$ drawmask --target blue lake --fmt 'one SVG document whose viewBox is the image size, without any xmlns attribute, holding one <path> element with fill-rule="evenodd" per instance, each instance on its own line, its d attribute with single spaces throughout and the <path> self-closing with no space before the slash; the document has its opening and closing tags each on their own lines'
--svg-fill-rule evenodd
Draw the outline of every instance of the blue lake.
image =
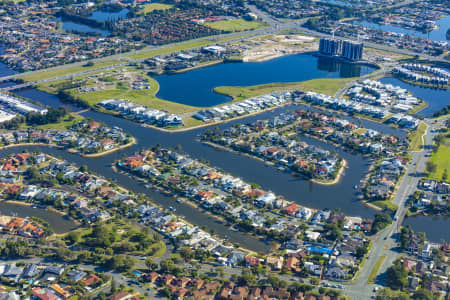
<svg viewBox="0 0 450 300">
<path fill-rule="evenodd" d="M 218 94 L 213 91 L 214 88 L 220 86 L 246 86 L 270 83 L 275 82 L 294 82 L 305 81 L 318 78 L 333 78 L 356 77 L 367 74 L 375 70 L 375 68 L 365 65 L 352 64 L 325 57 L 317 57 L 310 54 L 299 54 L 297 55 L 286 56 L 263 62 L 230 63 L 220 64 L 183 73 L 175 74 L 167 74 L 153 77 L 159 82 L 160 86 L 157 96 L 161 98 L 188 105 L 200 107 L 205 107 L 217 105 L 230 101 L 230 97 Z"/>
<path fill-rule="evenodd" d="M 75 31 L 87 33 L 95 33 L 100 34 L 103 36 L 107 36 L 111 33 L 107 30 L 93 27 L 87 25 L 66 20 L 60 18 L 58 19 L 62 24 L 62 29 L 68 31 L 74 30 Z M 103 11 L 95 11 L 87 18 L 102 22 L 109 20 L 116 20 L 120 18 L 126 18 L 127 14 L 130 11 L 127 9 L 123 9 L 115 12 Z"/>
<path fill-rule="evenodd" d="M 70 21 L 63 21 L 60 17 L 58 21 L 62 22 L 62 29 L 66 31 L 74 31 L 86 33 L 95 33 L 100 34 L 103 36 L 108 36 L 110 31 L 92 27 L 87 25 L 77 23 Z"/>
<path fill-rule="evenodd" d="M 418 31 L 407 29 L 398 26 L 392 25 L 382 25 L 365 21 L 359 22 L 358 23 L 367 27 L 375 28 L 380 30 L 393 32 L 407 34 L 417 37 L 426 38 L 435 41 L 446 41 L 446 32 L 450 27 L 450 15 L 448 15 L 443 18 L 435 22 L 440 27 L 427 33 L 423 33 Z"/>
<path fill-rule="evenodd" d="M 387 77 L 380 80 L 383 83 L 389 83 L 406 89 L 413 93 L 413 95 L 427 102 L 429 105 L 422 110 L 418 112 L 418 115 L 426 117 L 431 117 L 433 113 L 437 111 L 450 104 L 450 90 L 444 90 L 429 88 L 418 86 L 413 85 L 402 81 L 396 78 Z"/>
</svg>

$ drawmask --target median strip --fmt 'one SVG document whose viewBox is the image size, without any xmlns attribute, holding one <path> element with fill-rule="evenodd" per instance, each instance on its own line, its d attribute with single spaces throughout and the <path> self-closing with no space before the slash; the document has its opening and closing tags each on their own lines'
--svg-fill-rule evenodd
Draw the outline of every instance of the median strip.
<svg viewBox="0 0 450 300">
<path fill-rule="evenodd" d="M 386 255 L 380 256 L 376 263 L 374 267 L 370 273 L 367 282 L 369 284 L 373 284 L 377 275 L 382 264 L 386 258 Z"/>
</svg>

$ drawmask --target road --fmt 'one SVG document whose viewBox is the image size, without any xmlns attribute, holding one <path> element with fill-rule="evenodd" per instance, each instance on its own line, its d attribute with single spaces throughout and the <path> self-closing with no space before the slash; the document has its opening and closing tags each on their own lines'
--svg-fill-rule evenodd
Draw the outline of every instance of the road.
<svg viewBox="0 0 450 300">
<path fill-rule="evenodd" d="M 366 260 L 364 265 L 361 269 L 357 278 L 344 289 L 344 294 L 350 297 L 354 300 L 364 299 L 368 299 L 368 295 L 374 294 L 374 287 L 381 288 L 385 286 L 386 282 L 383 275 L 396 259 L 402 255 L 398 247 L 398 234 L 406 214 L 408 205 L 407 200 L 415 191 L 419 180 L 425 170 L 425 164 L 432 152 L 431 147 L 433 139 L 436 134 L 433 129 L 439 128 L 443 121 L 442 119 L 437 125 L 428 120 L 424 120 L 428 126 L 423 138 L 424 142 L 424 146 L 422 150 L 417 152 L 411 152 L 412 158 L 403 178 L 402 178 L 394 199 L 394 203 L 399 206 L 394 218 L 393 223 L 381 232 L 376 235 L 373 245 Z M 368 284 L 367 281 L 379 258 L 386 254 L 386 258 L 380 267 L 374 284 Z"/>
<path fill-rule="evenodd" d="M 429 120 L 425 120 L 428 126 L 424 139 L 425 148 L 418 152 L 412 152 L 412 159 L 399 185 L 393 202 L 399 206 L 392 224 L 381 232 L 374 238 L 372 247 L 368 257 L 365 262 L 358 275 L 351 283 L 346 284 L 343 293 L 354 300 L 363 299 L 367 299 L 370 294 L 372 296 L 374 287 L 382 287 L 385 283 L 384 279 L 382 275 L 395 259 L 402 255 L 399 251 L 397 243 L 398 237 L 398 232 L 406 214 L 408 198 L 415 190 L 421 174 L 425 169 L 425 164 L 431 151 L 432 140 L 435 135 L 434 130 L 438 125 L 434 124 Z M 256 30 L 250 32 L 252 36 L 273 33 L 285 29 L 298 29 L 307 34 L 320 37 L 329 37 L 329 35 L 314 32 L 302 27 L 304 21 L 299 21 L 287 23 L 281 23 L 268 16 L 261 16 L 271 27 L 268 28 Z M 112 57 L 101 58 L 95 61 L 101 61 L 120 58 L 122 62 L 116 65 L 78 73 L 65 75 L 32 83 L 46 82 L 78 76 L 109 69 L 119 67 L 128 63 L 129 59 L 124 59 L 123 54 L 111 56 Z M 384 255 L 387 257 L 379 269 L 378 275 L 374 284 L 368 284 L 367 281 L 379 258 Z M 377 49 L 391 51 L 409 55 L 415 54 L 405 50 L 395 49 L 386 46 L 367 43 L 367 46 Z M 118 273 L 101 270 L 113 277 L 118 284 L 127 284 L 127 279 Z M 225 272 L 229 274 L 240 274 L 242 269 L 225 268 Z M 136 53 L 146 51 L 160 49 L 173 45 L 174 44 L 155 47 L 148 47 Z M 133 288 L 142 294 L 149 291 L 144 287 L 134 285 Z M 218 38 L 228 36 L 236 36 L 236 39 L 240 39 L 241 32 L 213 37 Z M 83 62 L 52 68 L 53 69 L 67 68 L 83 64 Z M 99 270 L 95 266 L 87 265 L 80 265 L 80 267 L 89 270 Z M 280 278 L 287 281 L 297 280 L 296 278 L 286 275 L 280 276 Z M 154 260 L 158 262 L 162 259 L 167 259 L 171 252 L 170 248 L 162 258 Z M 262 13 L 251 6 L 250 10 L 260 16 Z M 43 261 L 39 258 L 33 258 L 28 261 L 36 263 Z M 209 268 L 204 265 L 200 268 L 202 272 L 207 272 Z M 19 75 L 0 78 L 0 81 L 6 78 L 13 78 Z M 198 40 L 204 40 L 211 39 L 211 37 L 206 37 Z M 180 44 L 189 43 L 193 41 L 177 43 Z M 45 72 L 45 70 L 35 72 Z M 137 266 L 142 265 L 142 262 Z"/>
<path fill-rule="evenodd" d="M 90 60 L 95 63 L 111 60 L 119 60 L 120 63 L 105 67 L 91 69 L 87 71 L 69 74 L 22 84 L 15 86 L 2 88 L 0 91 L 8 91 L 42 83 L 75 77 L 115 68 L 126 65 L 130 62 L 139 63 L 146 59 L 135 60 L 128 56 L 133 54 L 137 54 L 149 51 L 163 49 L 169 47 L 191 43 L 197 41 L 201 41 L 210 40 L 212 44 L 223 38 L 236 38 L 228 41 L 231 42 L 243 39 L 247 39 L 262 35 L 273 34 L 283 31 L 294 31 L 316 37 L 332 37 L 331 35 L 314 31 L 303 27 L 307 19 L 296 20 L 289 22 L 282 22 L 262 11 L 252 5 L 247 5 L 250 11 L 257 15 L 258 17 L 269 25 L 269 27 L 242 32 L 235 32 L 231 33 L 205 37 L 197 39 L 164 45 L 156 46 L 147 46 L 142 49 L 126 53 L 122 53 Z M 403 49 L 368 42 L 364 42 L 365 47 L 406 55 L 413 56 L 419 54 L 414 52 Z M 70 64 L 58 66 L 46 69 L 38 70 L 32 72 L 33 74 L 71 68 L 83 65 L 85 61 Z M 0 77 L 0 82 L 2 82 L 18 78 L 24 74 L 20 73 L 8 76 Z M 423 58 L 432 61 L 447 61 L 439 57 L 434 57 L 422 54 L 419 55 Z M 401 6 L 411 2 L 414 0 L 400 2 Z"/>
</svg>

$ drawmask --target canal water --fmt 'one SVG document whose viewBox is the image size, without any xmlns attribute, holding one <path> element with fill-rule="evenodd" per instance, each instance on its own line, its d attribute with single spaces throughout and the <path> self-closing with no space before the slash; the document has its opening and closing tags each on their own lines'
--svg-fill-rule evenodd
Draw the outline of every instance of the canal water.
<svg viewBox="0 0 450 300">
<path fill-rule="evenodd" d="M 79 226 L 74 222 L 65 216 L 63 216 L 54 212 L 39 208 L 17 204 L 0 202 L 0 214 L 25 218 L 26 217 L 37 217 L 43 219 L 47 221 L 54 232 L 58 234 L 65 233 L 74 229 Z"/>
<path fill-rule="evenodd" d="M 330 150 L 336 150 L 348 163 L 348 167 L 342 179 L 338 184 L 330 186 L 320 185 L 296 178 L 287 173 L 275 169 L 257 160 L 250 159 L 237 154 L 225 151 L 218 151 L 197 141 L 206 128 L 179 133 L 168 133 L 153 129 L 144 127 L 136 123 L 109 115 L 88 110 L 83 116 L 101 121 L 110 126 L 119 126 L 136 137 L 138 143 L 132 147 L 95 159 L 83 158 L 76 154 L 71 154 L 62 150 L 46 147 L 19 147 L 0 150 L 0 157 L 26 149 L 45 152 L 67 160 L 78 165 L 88 165 L 89 169 L 137 193 L 144 193 L 150 197 L 157 203 L 167 208 L 171 206 L 177 208 L 177 213 L 190 222 L 208 228 L 212 228 L 223 237 L 227 237 L 233 242 L 238 242 L 247 248 L 259 251 L 268 251 L 269 246 L 265 243 L 243 233 L 231 231 L 228 227 L 211 217 L 184 203 L 177 203 L 174 199 L 148 189 L 142 184 L 124 174 L 115 173 L 111 167 L 114 161 L 141 149 L 159 144 L 165 147 L 174 147 L 181 144 L 183 151 L 195 158 L 205 159 L 213 165 L 242 178 L 246 181 L 260 184 L 264 188 L 307 207 L 337 209 L 348 215 L 366 217 L 373 217 L 374 211 L 362 205 L 356 197 L 354 187 L 367 172 L 370 162 L 358 155 L 351 154 L 333 146 L 310 138 L 302 137 L 305 142 Z M 235 123 L 243 123 L 252 122 L 259 119 L 268 119 L 288 110 L 308 107 L 292 105 L 239 120 L 219 125 L 220 130 L 226 128 Z M 23 96 L 56 107 L 61 104 L 55 96 L 33 89 L 27 89 L 18 93 Z M 385 125 L 365 120 L 361 120 L 364 126 L 401 137 L 405 137 L 405 132 Z M 311 70 L 303 69 L 300 73 L 316 72 L 317 65 L 312 65 Z M 359 121 L 348 117 L 344 117 L 353 121 Z M 237 66 L 240 64 L 230 64 L 230 66 Z"/>
<path fill-rule="evenodd" d="M 160 83 L 160 88 L 157 94 L 158 97 L 179 103 L 192 106 L 203 107 L 213 106 L 227 102 L 232 99 L 227 96 L 218 94 L 213 91 L 214 87 L 225 86 L 247 86 L 277 82 L 297 82 L 320 78 L 341 78 L 356 77 L 367 74 L 376 69 L 366 65 L 352 64 L 325 57 L 317 57 L 310 54 L 296 54 L 282 57 L 262 62 L 226 63 L 198 69 L 183 73 L 175 74 L 166 74 L 153 77 Z"/>
<path fill-rule="evenodd" d="M 406 218 L 404 222 L 405 225 L 410 225 L 415 232 L 425 232 L 426 238 L 434 242 L 440 243 L 443 240 L 450 242 L 450 216 L 415 216 Z"/>
<path fill-rule="evenodd" d="M 444 90 L 418 86 L 407 83 L 396 78 L 391 77 L 387 77 L 380 80 L 382 83 L 395 85 L 406 89 L 410 91 L 415 96 L 421 99 L 426 101 L 428 105 L 422 110 L 417 113 L 419 115 L 425 117 L 432 117 L 433 113 L 441 109 L 450 104 L 450 90 Z"/>
<path fill-rule="evenodd" d="M 450 26 L 450 15 L 446 15 L 445 17 L 440 19 L 441 20 L 436 21 L 436 24 L 439 25 L 439 28 L 426 33 L 409 29 L 406 29 L 398 26 L 387 24 L 389 25 L 383 25 L 370 22 L 366 21 L 357 22 L 357 23 L 367 27 L 378 29 L 385 31 L 407 34 L 411 36 L 419 37 L 429 39 L 435 41 L 446 41 L 446 33 Z"/>
</svg>

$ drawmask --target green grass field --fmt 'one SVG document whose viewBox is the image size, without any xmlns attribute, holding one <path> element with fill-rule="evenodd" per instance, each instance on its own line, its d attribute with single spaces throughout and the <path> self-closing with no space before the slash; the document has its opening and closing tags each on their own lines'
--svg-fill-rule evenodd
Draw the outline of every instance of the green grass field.
<svg viewBox="0 0 450 300">
<path fill-rule="evenodd" d="M 148 3 L 150 4 L 145 4 L 143 9 L 138 13 L 142 14 L 146 14 L 152 12 L 156 10 L 167 10 L 173 7 L 173 5 L 160 3 Z"/>
<path fill-rule="evenodd" d="M 231 96 L 235 100 L 241 100 L 276 91 L 300 89 L 299 90 L 318 92 L 332 96 L 333 95 L 348 82 L 354 80 L 355 78 L 342 78 L 337 79 L 315 79 L 303 82 L 285 83 L 274 83 L 259 85 L 244 87 L 236 86 L 225 86 L 217 87 L 213 90 L 218 93 Z"/>
<path fill-rule="evenodd" d="M 92 66 L 83 67 L 83 65 L 65 68 L 59 67 L 52 69 L 25 73 L 18 77 L 26 81 L 34 81 L 52 78 L 69 74 L 72 74 L 87 71 L 119 64 L 121 62 L 118 60 L 109 60 L 105 61 L 97 62 Z"/>
<path fill-rule="evenodd" d="M 137 60 L 149 58 L 158 55 L 162 55 L 180 51 L 192 49 L 206 46 L 211 44 L 218 43 L 226 42 L 232 40 L 242 38 L 248 36 L 248 34 L 241 34 L 243 35 L 223 38 L 216 38 L 212 37 L 204 40 L 200 40 L 189 42 L 181 43 L 155 50 L 151 50 L 127 55 L 129 57 Z"/>
<path fill-rule="evenodd" d="M 200 110 L 203 107 L 197 107 L 185 105 L 159 98 L 155 96 L 159 88 L 158 82 L 150 77 L 144 76 L 148 78 L 152 88 L 148 90 L 141 90 L 115 89 L 88 93 L 79 95 L 72 91 L 74 95 L 86 101 L 92 106 L 103 100 L 114 98 L 128 99 L 133 102 L 147 106 L 156 109 L 163 110 L 167 110 L 172 113 L 177 114 L 184 114 Z M 300 89 L 309 91 L 311 90 L 332 95 L 350 79 L 316 79 L 304 82 L 289 84 L 269 84 L 260 86 L 244 87 L 220 87 L 215 89 L 215 91 L 232 96 L 234 101 L 238 101 L 259 95 L 266 94 L 274 91 L 290 89 Z M 185 119 L 185 123 L 186 127 L 190 127 L 203 124 L 201 122 L 190 117 Z"/>
<path fill-rule="evenodd" d="M 450 171 L 450 136 L 449 138 L 450 131 L 447 131 L 447 136 L 441 144 L 436 152 L 433 153 L 430 159 L 437 166 L 435 171 L 428 175 L 428 178 L 441 181 L 445 169 L 449 173 Z M 448 174 L 447 177 L 446 182 L 450 182 L 450 174 Z"/>
<path fill-rule="evenodd" d="M 366 128 L 359 128 L 353 131 L 353 133 L 357 135 L 361 135 L 365 133 L 367 130 Z"/>
<path fill-rule="evenodd" d="M 369 284 L 373 284 L 375 281 L 377 275 L 382 264 L 386 258 L 386 255 L 380 256 L 376 263 L 374 267 L 371 271 L 368 278 L 367 283 Z"/>
<path fill-rule="evenodd" d="M 140 74 L 148 79 L 148 83 L 151 85 L 150 89 L 138 90 L 118 88 L 117 86 L 113 89 L 80 94 L 75 90 L 71 90 L 69 91 L 72 95 L 88 102 L 92 106 L 103 100 L 114 98 L 127 99 L 135 103 L 147 106 L 155 109 L 168 111 L 175 114 L 182 114 L 192 112 L 198 110 L 199 108 L 161 99 L 155 96 L 159 88 L 159 83 L 154 79 L 144 74 Z"/>
<path fill-rule="evenodd" d="M 202 25 L 218 30 L 221 30 L 229 32 L 234 32 L 239 31 L 250 30 L 263 27 L 264 26 L 261 22 L 253 21 L 248 21 L 241 19 L 235 19 L 231 20 L 226 20 L 214 22 L 207 22 Z"/>
<path fill-rule="evenodd" d="M 53 129 L 60 130 L 64 130 L 72 126 L 74 123 L 82 121 L 85 118 L 81 116 L 76 114 L 70 113 L 65 118 L 61 119 L 61 121 L 57 123 L 46 124 L 46 125 L 33 126 L 33 128 L 36 128 L 44 130 Z"/>
<path fill-rule="evenodd" d="M 427 102 L 426 102 L 422 100 L 419 105 L 418 105 L 409 111 L 407 112 L 410 114 L 414 114 L 418 112 L 423 109 L 428 105 Z"/>
<path fill-rule="evenodd" d="M 421 151 L 423 146 L 422 137 L 425 132 L 427 128 L 427 125 L 423 122 L 421 122 L 415 131 L 414 131 L 410 134 L 408 138 L 410 142 L 409 149 L 411 151 Z"/>
<path fill-rule="evenodd" d="M 399 207 L 395 204 L 394 204 L 392 199 L 390 197 L 390 199 L 374 201 L 369 203 L 378 207 L 384 210 L 396 211 L 398 208 Z"/>
<path fill-rule="evenodd" d="M 161 99 L 149 93 L 148 90 L 138 90 L 116 89 L 111 89 L 113 90 L 108 90 L 88 93 L 80 95 L 79 98 L 87 101 L 90 105 L 94 105 L 103 100 L 114 98 L 126 99 L 132 102 L 160 110 L 166 110 L 172 113 L 181 114 L 195 111 L 199 109 L 195 107 L 185 105 Z"/>
</svg>

